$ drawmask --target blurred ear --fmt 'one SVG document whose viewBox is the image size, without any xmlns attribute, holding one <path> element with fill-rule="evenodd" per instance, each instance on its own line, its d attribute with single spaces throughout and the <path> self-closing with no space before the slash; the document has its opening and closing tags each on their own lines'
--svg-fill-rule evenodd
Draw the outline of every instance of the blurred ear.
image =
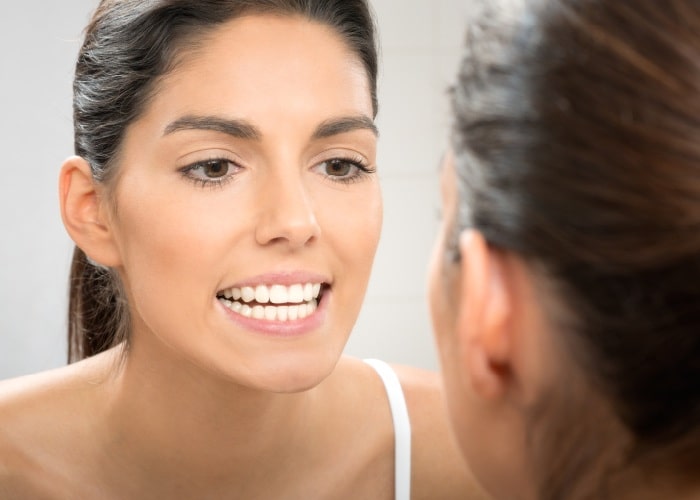
<svg viewBox="0 0 700 500">
<path fill-rule="evenodd" d="M 104 266 L 113 267 L 120 264 L 119 252 L 114 240 L 107 211 L 100 197 L 101 188 L 93 179 L 90 167 L 86 160 L 77 156 L 72 156 L 65 160 L 62 166 L 59 179 L 59 196 L 62 220 L 70 236 L 78 247 L 82 249 L 93 261 Z"/>
<path fill-rule="evenodd" d="M 470 381 L 475 392 L 482 397 L 489 399 L 499 398 L 507 389 L 512 380 L 513 313 L 514 309 L 513 284 L 509 277 L 506 255 L 502 252 L 489 247 L 484 238 L 478 231 L 467 230 L 460 235 L 459 248 L 461 258 L 460 275 L 459 311 L 456 324 L 457 346 L 464 378 Z"/>
</svg>

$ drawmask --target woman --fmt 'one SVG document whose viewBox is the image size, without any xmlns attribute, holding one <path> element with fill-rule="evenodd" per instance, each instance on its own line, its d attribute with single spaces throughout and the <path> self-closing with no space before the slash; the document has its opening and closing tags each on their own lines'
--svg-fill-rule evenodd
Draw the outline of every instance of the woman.
<svg viewBox="0 0 700 500">
<path fill-rule="evenodd" d="M 453 96 L 455 119 L 452 147 L 443 167 L 444 225 L 431 270 L 431 309 L 444 374 L 450 416 L 463 452 L 479 481 L 495 498 L 512 499 L 669 499 L 700 498 L 700 147 L 700 3 L 687 0 L 621 2 L 614 0 L 561 0 L 532 3 L 512 27 L 489 21 L 474 30 Z"/>
<path fill-rule="evenodd" d="M 77 246 L 71 276 L 69 367 L 0 384 L 0 498 L 207 498 L 278 499 L 409 498 L 462 498 L 472 490 L 463 473 L 464 465 L 441 413 L 436 378 L 417 370 L 399 369 L 400 386 L 389 366 L 340 357 L 360 307 L 380 231 L 381 201 L 375 172 L 376 56 L 372 19 L 363 0 L 157 0 L 103 0 L 89 24 L 77 64 L 74 87 L 76 156 L 65 161 L 59 178 L 63 222 Z"/>
</svg>

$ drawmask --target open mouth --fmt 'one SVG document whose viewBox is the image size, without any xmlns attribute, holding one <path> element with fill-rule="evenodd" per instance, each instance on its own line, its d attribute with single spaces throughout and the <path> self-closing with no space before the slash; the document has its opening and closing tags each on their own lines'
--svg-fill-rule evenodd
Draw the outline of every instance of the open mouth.
<svg viewBox="0 0 700 500">
<path fill-rule="evenodd" d="M 217 299 L 225 306 L 234 312 L 248 318 L 271 321 L 293 321 L 305 318 L 315 312 L 328 285 L 323 283 L 300 283 L 289 285 L 264 285 L 237 287 L 228 288 L 217 293 Z"/>
</svg>

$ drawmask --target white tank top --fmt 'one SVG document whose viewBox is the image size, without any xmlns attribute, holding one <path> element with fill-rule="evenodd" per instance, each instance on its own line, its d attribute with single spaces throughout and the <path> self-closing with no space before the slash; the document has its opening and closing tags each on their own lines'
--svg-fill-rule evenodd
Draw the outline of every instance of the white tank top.
<svg viewBox="0 0 700 500">
<path fill-rule="evenodd" d="M 411 429 L 409 417 L 402 388 L 395 372 L 386 362 L 376 359 L 365 359 L 366 363 L 373 367 L 380 377 L 385 387 L 393 420 L 395 439 L 395 500 L 410 500 L 411 473 Z"/>
</svg>

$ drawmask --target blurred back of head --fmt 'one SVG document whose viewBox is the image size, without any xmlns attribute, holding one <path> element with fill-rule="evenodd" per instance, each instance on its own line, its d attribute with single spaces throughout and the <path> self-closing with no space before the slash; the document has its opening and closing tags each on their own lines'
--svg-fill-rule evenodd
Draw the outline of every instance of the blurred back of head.
<svg viewBox="0 0 700 500">
<path fill-rule="evenodd" d="M 453 95 L 455 121 L 452 139 L 459 182 L 460 204 L 453 237 L 471 226 L 482 233 L 491 246 L 520 254 L 551 286 L 566 314 L 557 318 L 560 344 L 590 392 L 576 396 L 556 380 L 531 414 L 531 447 L 542 498 L 561 498 L 564 491 L 572 491 L 587 463 L 592 464 L 597 457 L 580 458 L 598 423 L 585 421 L 591 393 L 602 402 L 626 434 L 623 466 L 634 464 L 656 468 L 658 464 L 683 478 L 696 476 L 700 453 L 700 2 L 692 0 L 636 0 L 564 0 L 535 2 L 519 12 L 517 24 L 489 19 L 470 31 L 467 50 Z M 581 422 L 564 422 L 567 414 Z"/>
</svg>

